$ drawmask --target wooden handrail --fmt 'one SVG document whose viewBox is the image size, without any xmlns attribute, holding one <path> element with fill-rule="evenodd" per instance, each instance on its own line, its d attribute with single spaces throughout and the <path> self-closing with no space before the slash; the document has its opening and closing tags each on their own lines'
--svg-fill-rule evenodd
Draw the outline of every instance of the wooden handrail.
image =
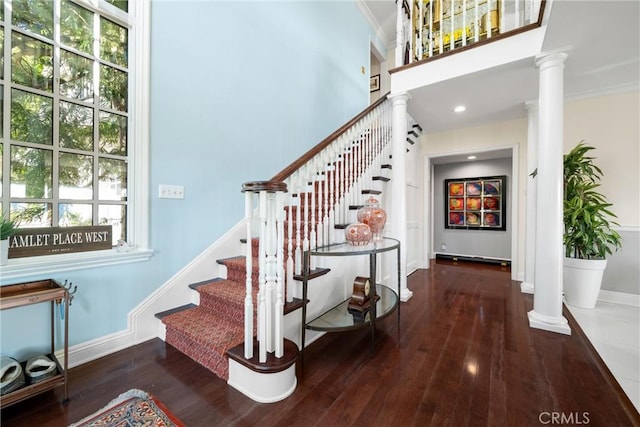
<svg viewBox="0 0 640 427">
<path fill-rule="evenodd" d="M 242 186 L 242 191 L 243 193 L 248 191 L 257 193 L 261 191 L 266 191 L 271 193 L 276 192 L 287 192 L 287 184 L 280 181 L 257 181 L 244 183 Z"/>
<path fill-rule="evenodd" d="M 272 178 L 271 181 L 283 181 L 291 175 L 303 165 L 328 146 L 352 126 L 385 101 L 389 92 L 388 92 L 356 116 L 335 131 L 288 166 Z"/>
</svg>

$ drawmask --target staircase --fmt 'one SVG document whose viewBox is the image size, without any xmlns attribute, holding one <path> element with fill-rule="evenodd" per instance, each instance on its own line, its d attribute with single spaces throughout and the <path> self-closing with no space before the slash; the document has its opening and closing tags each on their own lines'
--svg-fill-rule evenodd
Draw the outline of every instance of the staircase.
<svg viewBox="0 0 640 427">
<path fill-rule="evenodd" d="M 231 275 L 232 279 L 216 278 L 206 282 L 190 285 L 190 287 L 199 293 L 200 303 L 196 306 L 183 306 L 181 310 L 159 313 L 158 316 L 166 326 L 165 341 L 170 344 L 202 365 L 224 380 L 228 380 L 228 366 L 226 351 L 244 341 L 244 303 L 245 291 L 244 280 L 238 281 L 233 279 L 234 275 L 244 275 L 238 272 Z M 239 264 L 244 264 L 244 260 L 237 258 L 219 261 L 231 270 Z M 254 297 L 258 289 L 254 289 Z"/>
<path fill-rule="evenodd" d="M 389 177 L 384 172 L 391 169 L 391 157 L 386 149 L 391 135 L 388 129 L 376 136 L 385 144 L 373 144 L 372 129 L 360 126 L 358 130 L 347 135 L 338 147 L 325 148 L 285 177 L 279 176 L 288 186 L 287 202 L 284 207 L 284 237 L 282 253 L 287 260 L 281 269 L 287 277 L 286 296 L 283 312 L 287 314 L 301 307 L 303 303 L 298 297 L 295 282 L 301 280 L 300 255 L 305 249 L 344 241 L 343 227 L 356 220 L 356 211 L 364 200 L 372 195 L 379 197 Z M 225 380 L 229 380 L 229 357 L 250 369 L 262 373 L 279 372 L 293 365 L 297 357 L 298 346 L 285 339 L 285 355 L 276 359 L 270 352 L 268 363 L 257 363 L 257 356 L 247 360 L 242 351 L 245 341 L 245 313 L 247 309 L 247 255 L 251 253 L 251 301 L 257 301 L 260 281 L 259 239 L 251 235 L 250 248 L 243 257 L 238 255 L 216 261 L 226 269 L 225 276 L 189 285 L 199 296 L 199 305 L 190 304 L 155 314 L 166 327 L 165 341 Z M 408 129 L 408 147 L 416 141 L 421 127 L 412 124 Z M 259 322 L 257 304 L 252 306 L 253 318 L 251 335 L 256 337 Z M 327 274 L 329 269 L 312 267 L 311 279 Z"/>
</svg>

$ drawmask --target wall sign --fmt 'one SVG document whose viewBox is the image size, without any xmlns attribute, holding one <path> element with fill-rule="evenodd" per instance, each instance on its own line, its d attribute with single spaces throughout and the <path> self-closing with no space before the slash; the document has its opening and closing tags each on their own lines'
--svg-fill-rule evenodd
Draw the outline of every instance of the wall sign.
<svg viewBox="0 0 640 427">
<path fill-rule="evenodd" d="M 15 258 L 35 256 L 112 249 L 112 226 L 81 226 L 79 227 L 66 227 L 32 228 L 19 229 L 17 233 L 9 238 L 9 258 Z"/>
<path fill-rule="evenodd" d="M 450 229 L 497 230 L 506 230 L 506 176 L 500 176 L 473 178 L 451 179 L 445 179 L 445 228 Z"/>
</svg>

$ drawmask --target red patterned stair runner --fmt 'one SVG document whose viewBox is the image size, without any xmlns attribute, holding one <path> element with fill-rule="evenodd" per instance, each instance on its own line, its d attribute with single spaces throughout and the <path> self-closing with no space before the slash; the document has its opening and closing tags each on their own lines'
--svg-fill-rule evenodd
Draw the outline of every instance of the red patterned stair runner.
<svg viewBox="0 0 640 427">
<path fill-rule="evenodd" d="M 200 285 L 196 288 L 200 295 L 200 305 L 196 307 L 171 314 L 161 319 L 166 326 L 166 342 L 170 344 L 210 370 L 224 380 L 228 380 L 228 363 L 226 350 L 244 342 L 245 261 L 243 257 L 239 257 L 221 261 L 227 268 L 229 279 L 215 279 L 208 283 Z M 258 285 L 257 280 L 257 263 L 254 259 L 253 289 L 254 307 L 257 296 Z M 256 314 L 254 308 L 254 320 Z"/>
</svg>

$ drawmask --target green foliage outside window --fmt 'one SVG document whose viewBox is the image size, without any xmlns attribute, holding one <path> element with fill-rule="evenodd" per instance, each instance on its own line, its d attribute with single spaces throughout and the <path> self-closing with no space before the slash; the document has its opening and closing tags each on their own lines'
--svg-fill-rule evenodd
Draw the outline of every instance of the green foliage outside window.
<svg viewBox="0 0 640 427">
<path fill-rule="evenodd" d="M 9 157 L 8 168 L 0 171 L 0 212 L 10 211 L 10 218 L 19 214 L 21 226 L 45 226 L 114 225 L 114 240 L 126 238 L 127 187 L 129 62 L 128 29 L 105 14 L 116 9 L 105 7 L 105 13 L 97 13 L 69 0 L 13 0 L 9 15 L 0 1 L 0 74 L 4 71 L 3 63 L 11 63 L 10 76 L 0 75 L 0 89 L 10 84 L 10 99 L 3 99 L 4 90 L 0 90 L 0 118 L 5 108 L 10 111 L 10 129 L 4 129 L 0 120 L 0 166 L 4 155 Z M 125 12 L 129 9 L 127 1 L 107 0 L 106 2 Z M 54 2 L 61 4 L 59 22 L 54 22 Z M 53 28 L 60 28 L 59 46 L 54 39 Z M 11 39 L 11 50 L 4 50 L 4 39 Z"/>
</svg>

